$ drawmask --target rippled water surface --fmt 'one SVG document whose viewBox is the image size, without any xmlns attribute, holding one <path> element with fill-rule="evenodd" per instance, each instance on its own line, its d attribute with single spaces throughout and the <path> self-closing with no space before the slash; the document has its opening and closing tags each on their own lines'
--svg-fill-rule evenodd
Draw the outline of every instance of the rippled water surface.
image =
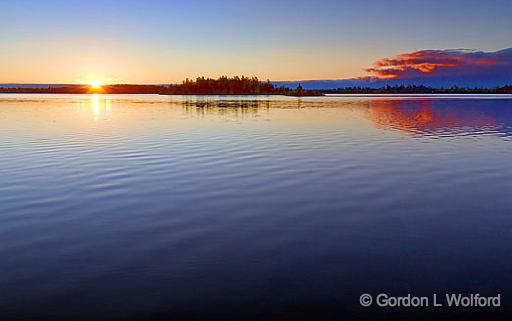
<svg viewBox="0 0 512 321">
<path fill-rule="evenodd" d="M 512 98 L 505 96 L 324 97 L 320 98 L 60 95 L 0 95 L 0 320 L 57 320 L 186 319 L 263 320 L 325 319 L 372 314 L 394 315 L 403 311 L 359 307 L 360 294 L 385 292 L 396 295 L 456 292 L 502 295 L 506 313 L 512 304 L 512 196 Z M 423 311 L 407 310 L 409 314 Z"/>
</svg>

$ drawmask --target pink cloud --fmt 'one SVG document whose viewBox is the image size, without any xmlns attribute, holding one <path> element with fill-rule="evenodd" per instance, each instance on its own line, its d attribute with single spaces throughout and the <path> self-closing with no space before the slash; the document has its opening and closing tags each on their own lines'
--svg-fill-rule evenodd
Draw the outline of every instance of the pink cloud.
<svg viewBox="0 0 512 321">
<path fill-rule="evenodd" d="M 436 75 L 445 77 L 471 75 L 473 76 L 480 75 L 488 76 L 493 73 L 497 74 L 508 73 L 512 72 L 512 50 L 510 49 L 494 52 L 486 52 L 463 49 L 458 49 L 454 50 L 423 50 L 410 53 L 401 54 L 390 58 L 386 58 L 376 61 L 371 68 L 365 70 L 380 79 L 403 79 L 432 76 L 435 77 Z"/>
</svg>

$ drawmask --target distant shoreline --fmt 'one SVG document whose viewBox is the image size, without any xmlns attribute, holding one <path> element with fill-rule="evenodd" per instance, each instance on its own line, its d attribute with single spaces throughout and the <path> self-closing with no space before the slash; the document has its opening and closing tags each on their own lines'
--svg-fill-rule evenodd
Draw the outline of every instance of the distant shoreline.
<svg viewBox="0 0 512 321">
<path fill-rule="evenodd" d="M 466 93 L 462 92 L 450 93 L 427 93 L 421 92 L 399 93 L 326 93 L 311 95 L 294 95 L 290 94 L 288 95 L 276 93 L 274 94 L 217 94 L 215 93 L 211 94 L 189 93 L 185 94 L 177 93 L 170 94 L 162 93 L 149 93 L 145 92 L 137 93 L 123 93 L 101 92 L 62 92 L 40 91 L 4 91 L 0 87 L 0 94 L 27 94 L 32 95 L 40 94 L 63 95 L 91 95 L 95 94 L 116 95 L 150 95 L 173 96 L 273 96 L 296 97 L 370 97 L 393 96 L 419 96 L 442 95 L 448 96 L 463 95 L 493 96 L 508 95 L 512 95 L 512 92 L 508 93 L 504 92 L 500 93 L 489 93 L 485 92 L 479 93 Z"/>
<path fill-rule="evenodd" d="M 187 79 L 180 84 L 174 85 L 144 85 L 122 84 L 115 84 L 99 86 L 95 85 L 49 85 L 46 87 L 16 87 L 12 86 L 6 87 L 0 87 L 0 93 L 43 94 L 150 94 L 171 95 L 175 94 L 184 95 L 265 95 L 304 96 L 324 96 L 322 92 L 314 90 L 305 90 L 299 85 L 296 89 L 292 89 L 283 87 L 277 87 L 269 81 L 263 82 L 256 77 L 249 78 L 244 76 L 240 77 L 237 76 L 230 78 L 224 76 L 217 79 L 199 77 L 194 80 Z"/>
<path fill-rule="evenodd" d="M 198 94 L 194 93 L 182 94 L 175 94 L 153 93 L 120 93 L 98 92 L 84 93 L 62 92 L 7 92 L 2 92 L 0 87 L 0 95 L 5 94 L 24 94 L 35 95 L 39 94 L 60 95 L 93 95 L 97 94 L 108 95 L 150 95 L 173 96 L 263 96 L 272 96 L 295 97 L 325 97 L 325 94 L 305 95 L 298 95 L 288 94 L 290 95 L 281 94 L 275 93 L 277 94 Z"/>
<path fill-rule="evenodd" d="M 236 76 L 232 78 L 222 77 L 215 79 L 200 77 L 195 80 L 187 79 L 180 84 L 160 85 L 114 84 L 101 86 L 64 84 L 48 85 L 44 87 L 34 87 L 37 85 L 18 85 L 14 84 L 4 87 L 0 87 L 0 93 L 37 94 L 148 94 L 171 95 L 207 95 L 215 96 L 219 95 L 232 96 L 248 95 L 257 96 L 276 95 L 300 97 L 332 95 L 380 95 L 384 94 L 399 95 L 466 94 L 491 95 L 512 94 L 512 85 L 508 85 L 494 88 L 466 88 L 462 87 L 436 88 L 422 85 L 396 86 L 387 86 L 380 88 L 358 87 L 352 87 L 318 90 L 304 89 L 300 84 L 294 89 L 283 87 L 278 87 L 268 80 L 263 82 L 254 77 Z"/>
</svg>

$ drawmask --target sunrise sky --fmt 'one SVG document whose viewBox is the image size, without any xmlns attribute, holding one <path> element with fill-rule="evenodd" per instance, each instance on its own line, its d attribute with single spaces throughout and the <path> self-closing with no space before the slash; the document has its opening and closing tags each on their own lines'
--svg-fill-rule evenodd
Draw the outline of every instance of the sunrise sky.
<svg viewBox="0 0 512 321">
<path fill-rule="evenodd" d="M 0 83 L 66 83 L 89 82 L 95 78 L 105 83 L 160 83 L 179 82 L 186 77 L 232 75 L 248 75 L 270 80 L 337 79 L 367 76 L 375 64 L 385 58 L 419 50 L 469 48 L 490 52 L 512 47 L 509 29 L 512 30 L 512 2 L 508 0 L 475 1 L 471 0 L 418 1 L 410 0 L 366 1 L 360 0 L 282 1 L 108 1 L 104 0 L 74 1 L 37 1 L 20 0 L 2 2 L 0 13 Z"/>
</svg>

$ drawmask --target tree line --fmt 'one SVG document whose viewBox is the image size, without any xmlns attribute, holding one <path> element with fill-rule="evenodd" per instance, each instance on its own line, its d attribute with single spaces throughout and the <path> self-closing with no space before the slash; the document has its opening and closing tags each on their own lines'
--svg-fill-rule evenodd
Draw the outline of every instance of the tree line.
<svg viewBox="0 0 512 321">
<path fill-rule="evenodd" d="M 263 82 L 256 77 L 235 76 L 231 78 L 224 76 L 217 79 L 199 77 L 194 80 L 186 79 L 181 84 L 161 85 L 145 85 L 125 84 L 105 85 L 100 88 L 93 88 L 87 85 L 74 85 L 50 86 L 43 88 L 30 88 L 24 87 L 10 88 L 0 88 L 0 93 L 39 93 L 62 94 L 87 94 L 94 93 L 117 94 L 150 94 L 173 95 L 275 95 L 298 96 L 320 96 L 324 94 L 512 94 L 512 85 L 493 88 L 465 88 L 461 87 L 437 88 L 419 85 L 399 86 L 387 86 L 379 88 L 359 87 L 352 87 L 324 90 L 304 90 L 301 85 L 294 89 L 283 87 L 277 87 L 269 81 Z"/>
<path fill-rule="evenodd" d="M 437 88 L 419 85 L 399 86 L 388 86 L 379 88 L 359 87 L 351 87 L 328 90 L 322 90 L 323 93 L 328 94 L 512 94 L 512 85 L 493 88 L 467 88 L 454 86 L 449 88 Z"/>
<path fill-rule="evenodd" d="M 231 78 L 224 76 L 218 78 L 218 79 L 199 77 L 194 80 L 187 79 L 178 85 L 169 85 L 168 94 L 191 95 L 277 95 L 300 96 L 319 96 L 324 95 L 319 91 L 305 90 L 299 85 L 296 89 L 292 89 L 283 87 L 277 87 L 268 80 L 265 82 L 260 81 L 257 77 L 240 77 L 236 76 Z"/>
</svg>

